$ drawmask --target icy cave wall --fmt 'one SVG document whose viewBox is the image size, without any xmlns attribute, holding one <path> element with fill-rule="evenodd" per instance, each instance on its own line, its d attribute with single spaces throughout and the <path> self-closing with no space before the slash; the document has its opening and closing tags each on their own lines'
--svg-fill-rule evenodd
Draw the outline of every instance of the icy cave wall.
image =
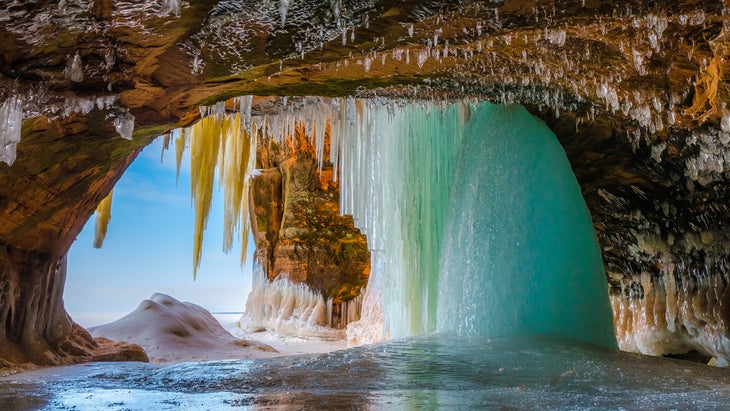
<svg viewBox="0 0 730 411">
<path fill-rule="evenodd" d="M 728 182 L 726 158 L 730 120 L 728 113 L 728 10 L 725 1 L 646 2 L 552 1 L 379 1 L 371 0 L 259 2 L 223 1 L 170 2 L 52 1 L 19 2 L 1 0 L 0 9 L 0 100 L 21 99 L 24 123 L 20 144 L 11 147 L 17 137 L 4 134 L 2 158 L 17 149 L 17 158 L 11 167 L 0 161 L 0 245 L 8 256 L 0 266 L 0 338 L 16 351 L 1 356 L 38 361 L 33 344 L 42 339 L 51 352 L 62 352 L 62 343 L 72 332 L 57 291 L 59 263 L 88 216 L 149 137 L 196 120 L 199 106 L 239 95 L 332 95 L 386 96 L 396 99 L 484 98 L 498 103 L 520 102 L 552 128 L 565 148 L 592 215 L 610 285 L 621 347 L 654 354 L 695 349 L 728 359 L 730 296 L 728 289 Z M 132 142 L 119 138 L 116 131 L 128 138 L 133 117 L 135 130 Z M 253 110 L 263 113 L 277 108 L 259 103 Z"/>
</svg>

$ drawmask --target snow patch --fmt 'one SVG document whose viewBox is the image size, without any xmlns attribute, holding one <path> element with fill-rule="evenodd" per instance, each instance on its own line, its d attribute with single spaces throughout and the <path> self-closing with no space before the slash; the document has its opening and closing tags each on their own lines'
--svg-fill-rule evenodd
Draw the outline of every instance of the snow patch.
<svg viewBox="0 0 730 411">
<path fill-rule="evenodd" d="M 88 329 L 92 336 L 134 343 L 143 347 L 153 362 L 202 361 L 222 359 L 271 357 L 278 355 L 275 349 L 265 344 L 239 339 L 227 332 L 207 310 L 193 303 L 179 301 L 168 295 L 156 293 L 147 300 L 142 301 L 138 307 L 131 313 L 114 322 Z"/>
</svg>

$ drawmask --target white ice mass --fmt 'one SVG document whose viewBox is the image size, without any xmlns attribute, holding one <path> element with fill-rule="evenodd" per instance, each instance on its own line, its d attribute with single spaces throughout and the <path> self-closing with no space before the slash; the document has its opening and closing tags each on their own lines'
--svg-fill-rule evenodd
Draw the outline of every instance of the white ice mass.
<svg viewBox="0 0 730 411">
<path fill-rule="evenodd" d="M 155 293 L 149 300 L 145 300 L 131 313 L 112 323 L 90 328 L 90 333 L 95 337 L 103 337 L 119 341 L 125 341 L 137 344 L 144 348 L 152 362 L 200 361 L 220 359 L 271 357 L 277 355 L 276 350 L 265 344 L 239 339 L 227 332 L 207 310 L 193 303 L 179 301 L 165 294 Z"/>
<path fill-rule="evenodd" d="M 19 142 L 21 137 L 21 125 L 23 117 L 22 109 L 23 103 L 22 99 L 17 96 L 10 96 L 0 107 L 0 161 L 4 162 L 8 165 L 12 165 L 16 157 L 16 146 Z"/>
</svg>

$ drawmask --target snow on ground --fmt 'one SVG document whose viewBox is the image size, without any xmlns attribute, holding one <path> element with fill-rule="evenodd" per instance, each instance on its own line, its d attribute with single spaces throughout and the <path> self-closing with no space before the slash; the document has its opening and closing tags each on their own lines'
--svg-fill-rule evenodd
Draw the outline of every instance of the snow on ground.
<svg viewBox="0 0 730 411">
<path fill-rule="evenodd" d="M 181 302 L 165 294 L 154 294 L 149 300 L 145 300 L 131 313 L 111 323 L 90 328 L 89 332 L 95 337 L 105 337 L 113 340 L 132 342 L 144 348 L 152 362 L 204 361 L 221 359 L 273 357 L 283 355 L 267 344 L 236 338 L 224 329 L 212 315 L 204 308 L 188 302 Z"/>
</svg>

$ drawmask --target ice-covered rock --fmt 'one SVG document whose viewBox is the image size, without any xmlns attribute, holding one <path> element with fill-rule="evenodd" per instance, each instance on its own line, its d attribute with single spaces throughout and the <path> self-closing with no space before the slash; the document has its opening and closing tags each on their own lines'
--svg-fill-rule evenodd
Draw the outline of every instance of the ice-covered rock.
<svg viewBox="0 0 730 411">
<path fill-rule="evenodd" d="M 114 322 L 89 329 L 92 336 L 108 338 L 114 340 L 132 342 L 144 348 L 153 362 L 179 361 L 199 361 L 230 358 L 256 358 L 276 355 L 276 350 L 267 345 L 236 338 L 226 331 L 205 308 L 189 302 L 181 302 L 165 294 L 156 293 L 147 300 L 142 301 L 138 307 L 131 313 Z"/>
<path fill-rule="evenodd" d="M 246 310 L 240 321 L 241 328 L 249 333 L 267 330 L 272 331 L 282 336 L 292 337 L 317 338 L 331 340 L 344 339 L 344 331 L 328 327 L 331 317 L 328 313 L 328 305 L 324 297 L 305 284 L 291 282 L 284 274 L 273 281 L 268 281 L 262 268 L 257 266 L 254 273 L 252 290 L 246 302 Z"/>
</svg>

